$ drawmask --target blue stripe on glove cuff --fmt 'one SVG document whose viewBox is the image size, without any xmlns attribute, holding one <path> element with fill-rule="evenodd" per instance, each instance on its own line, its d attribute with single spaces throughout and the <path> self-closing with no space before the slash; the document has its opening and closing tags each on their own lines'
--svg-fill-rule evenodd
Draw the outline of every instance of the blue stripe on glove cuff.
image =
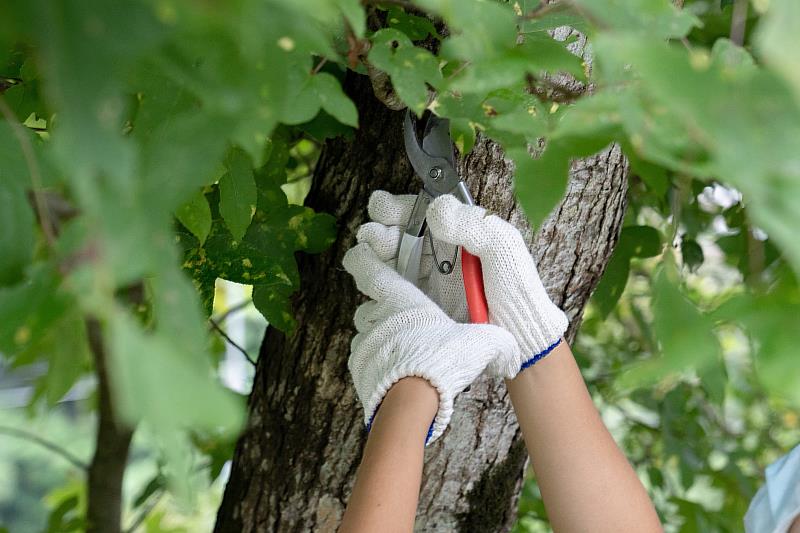
<svg viewBox="0 0 800 533">
<path fill-rule="evenodd" d="M 546 356 L 561 343 L 560 337 L 558 340 L 541 352 L 535 355 L 530 359 L 526 361 L 521 365 L 520 372 L 532 366 Z"/>
</svg>

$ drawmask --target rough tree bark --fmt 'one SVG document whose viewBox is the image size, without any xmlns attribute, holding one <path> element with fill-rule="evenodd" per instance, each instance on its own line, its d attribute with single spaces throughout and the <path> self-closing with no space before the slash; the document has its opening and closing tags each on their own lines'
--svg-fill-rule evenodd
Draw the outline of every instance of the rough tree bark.
<svg viewBox="0 0 800 533">
<path fill-rule="evenodd" d="M 364 221 L 369 193 L 380 188 L 397 193 L 414 191 L 419 185 L 404 154 L 401 133 L 402 112 L 391 111 L 375 99 L 368 81 L 352 74 L 345 87 L 358 106 L 361 127 L 352 140 L 334 139 L 325 144 L 307 203 L 315 209 L 335 214 L 341 227 L 336 243 L 324 254 L 299 257 L 302 286 L 294 302 L 299 328 L 289 337 L 270 327 L 263 342 L 249 404 L 249 425 L 236 448 L 232 471 L 215 527 L 217 532 L 288 531 L 335 531 L 345 508 L 365 439 L 360 408 L 345 365 L 353 332 L 352 315 L 361 298 L 340 264 L 344 252 L 353 244 L 357 227 Z M 570 316 L 569 341 L 575 337 L 584 306 L 603 271 L 616 242 L 624 213 L 627 165 L 618 148 L 612 147 L 599 155 L 574 163 L 566 196 L 536 234 L 531 231 L 511 192 L 511 168 L 497 145 L 482 139 L 460 165 L 477 202 L 519 226 L 530 244 L 549 294 Z M 445 436 L 428 449 L 417 521 L 418 531 L 499 531 L 508 529 L 515 519 L 517 498 L 527 455 L 502 381 L 483 377 L 457 399 L 454 418 Z"/>
</svg>

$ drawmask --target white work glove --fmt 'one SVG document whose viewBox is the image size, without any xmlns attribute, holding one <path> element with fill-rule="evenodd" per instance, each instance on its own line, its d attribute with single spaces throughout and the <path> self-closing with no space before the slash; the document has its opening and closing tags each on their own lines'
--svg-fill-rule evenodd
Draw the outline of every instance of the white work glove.
<svg viewBox="0 0 800 533">
<path fill-rule="evenodd" d="M 446 195 L 435 199 L 427 210 L 427 220 L 439 261 L 452 259 L 452 248 L 442 243 L 461 246 L 481 259 L 485 292 L 488 305 L 490 322 L 511 331 L 521 349 L 510 357 L 500 357 L 490 365 L 491 373 L 510 379 L 544 356 L 557 345 L 568 326 L 566 315 L 550 300 L 539 277 L 535 264 L 521 235 L 515 227 L 497 216 L 487 214 L 482 207 L 465 205 L 452 196 Z M 370 244 L 389 265 L 396 264 L 396 257 L 402 232 L 413 207 L 415 195 L 392 195 L 384 191 L 375 191 L 369 201 L 369 215 L 374 222 L 363 225 L 358 234 L 358 240 Z M 420 273 L 420 288 L 456 321 L 467 321 L 467 312 L 459 259 L 453 272 L 448 275 L 440 274 L 430 255 L 430 244 L 426 242 Z"/>
<path fill-rule="evenodd" d="M 397 257 L 400 241 L 417 197 L 416 195 L 396 195 L 377 189 L 371 195 L 368 205 L 368 212 L 372 222 L 364 224 L 358 229 L 357 238 L 358 242 L 367 242 L 384 262 L 396 269 Z M 435 265 L 431 245 L 429 232 L 426 232 L 417 286 L 454 320 L 461 323 L 469 322 L 467 305 L 464 290 L 460 256 L 453 260 L 457 248 L 434 238 L 438 262 L 447 261 L 453 263 L 453 271 L 448 275 L 441 274 Z"/>
<path fill-rule="evenodd" d="M 382 400 L 392 385 L 404 377 L 415 376 L 426 379 L 439 392 L 439 407 L 425 444 L 435 441 L 446 428 L 452 415 L 454 398 L 477 378 L 491 361 L 519 350 L 514 338 L 506 331 L 494 325 L 462 324 L 456 323 L 414 285 L 400 276 L 395 270 L 383 262 L 368 244 L 362 243 L 347 251 L 343 260 L 344 267 L 353 277 L 359 290 L 371 299 L 357 308 L 354 319 L 357 334 L 352 341 L 348 366 L 364 409 L 365 424 L 369 427 Z"/>
</svg>

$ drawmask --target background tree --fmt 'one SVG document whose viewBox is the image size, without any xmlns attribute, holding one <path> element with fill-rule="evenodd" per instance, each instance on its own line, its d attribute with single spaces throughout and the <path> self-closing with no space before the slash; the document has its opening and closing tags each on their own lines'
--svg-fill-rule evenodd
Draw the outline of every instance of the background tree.
<svg viewBox="0 0 800 533">
<path fill-rule="evenodd" d="M 418 186 L 400 147 L 400 109 L 430 110 L 450 119 L 461 168 L 479 202 L 523 228 L 552 297 L 571 316 L 570 339 L 587 316 L 576 348 L 601 409 L 673 529 L 735 531 L 765 463 L 797 440 L 798 369 L 789 361 L 798 335 L 800 244 L 793 232 L 800 219 L 800 70 L 795 51 L 800 11 L 791 0 L 745 1 L 564 0 L 555 3 L 468 1 L 244 0 L 202 5 L 172 0 L 49 2 L 0 3 L 0 203 L 0 350 L 12 366 L 40 369 L 28 411 L 36 419 L 81 387 L 97 390 L 84 404 L 96 409 L 98 422 L 91 461 L 74 457 L 58 443 L 44 442 L 74 463 L 79 479 L 51 496 L 50 530 L 161 528 L 163 493 L 197 508 L 197 472 L 217 480 L 238 435 L 228 486 L 215 527 L 220 531 L 333 529 L 342 512 L 364 438 L 345 364 L 357 294 L 339 266 L 374 188 L 408 192 Z M 418 523 L 421 529 L 501 530 L 513 524 L 525 456 L 500 383 L 483 379 L 460 397 L 456 424 L 429 450 Z M 268 321 L 248 403 L 218 382 L 218 351 L 209 330 L 228 337 L 211 314 L 218 278 L 252 286 L 252 302 Z M 157 454 L 155 474 L 134 488 L 123 486 L 131 437 L 146 438 Z M 533 482 L 526 482 L 517 528 L 533 530 L 546 522 Z M 17 428 L 5 427 L 5 434 L 43 440 Z M 312 171 L 311 190 L 303 207 L 303 190 Z"/>
</svg>

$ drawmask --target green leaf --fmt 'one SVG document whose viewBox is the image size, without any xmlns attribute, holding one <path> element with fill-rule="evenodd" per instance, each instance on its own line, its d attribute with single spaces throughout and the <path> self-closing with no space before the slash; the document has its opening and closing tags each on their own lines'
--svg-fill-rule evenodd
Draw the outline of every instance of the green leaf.
<svg viewBox="0 0 800 533">
<path fill-rule="evenodd" d="M 511 4 L 478 0 L 420 0 L 415 2 L 427 12 L 439 14 L 447 23 L 452 35 L 443 44 L 442 55 L 449 59 L 455 58 L 476 61 L 495 56 L 516 44 L 517 19 Z"/>
<path fill-rule="evenodd" d="M 162 490 L 163 490 L 166 484 L 166 480 L 163 474 L 160 471 L 152 477 L 149 482 L 145 485 L 134 499 L 133 502 L 133 507 L 137 508 L 144 504 L 153 494 Z"/>
<path fill-rule="evenodd" d="M 476 132 L 472 122 L 467 119 L 462 118 L 450 119 L 450 131 L 452 140 L 461 155 L 466 155 L 471 151 L 474 145 L 476 137 Z"/>
<path fill-rule="evenodd" d="M 768 390 L 790 401 L 795 405 L 800 405 L 800 393 L 797 388 L 800 372 L 795 364 L 797 345 L 797 333 L 800 329 L 800 291 L 795 275 L 786 268 L 778 270 L 776 283 L 767 294 L 742 293 L 731 298 L 714 311 L 712 316 L 717 320 L 738 325 L 744 327 L 751 341 L 758 377 Z"/>
<path fill-rule="evenodd" d="M 327 112 L 342 123 L 357 128 L 358 126 L 358 114 L 354 103 L 346 96 L 342 90 L 338 80 L 328 73 L 320 72 L 314 76 L 313 84 L 317 92 L 321 107 Z"/>
<path fill-rule="evenodd" d="M 310 76 L 307 71 L 295 69 L 293 75 L 296 78 L 300 77 L 304 80 L 294 79 L 295 95 L 286 108 L 282 117 L 282 121 L 287 124 L 298 124 L 307 122 L 316 116 L 318 112 L 322 109 L 342 123 L 354 127 L 358 127 L 358 115 L 354 104 L 343 92 L 337 79 L 329 73 L 321 72 Z"/>
<path fill-rule="evenodd" d="M 608 145 L 609 139 L 602 136 L 566 139 L 560 138 L 549 141 L 544 153 L 537 159 L 532 159 L 526 148 L 514 148 L 507 150 L 507 154 L 514 162 L 516 167 L 514 180 L 515 192 L 528 218 L 533 226 L 539 225 L 550 212 L 564 193 L 567 185 L 569 166 L 572 158 L 589 156 Z"/>
<path fill-rule="evenodd" d="M 566 46 L 573 41 L 557 41 L 545 33 L 528 35 L 525 40 L 515 46 L 510 47 L 501 54 L 488 58 L 483 61 L 473 61 L 448 85 L 452 90 L 463 92 L 485 93 L 500 88 L 521 85 L 528 76 L 541 77 L 545 74 L 569 73 L 579 80 L 585 80 L 585 74 L 581 58 L 568 51 Z"/>
<path fill-rule="evenodd" d="M 637 32 L 648 39 L 656 41 L 663 39 L 684 37 L 692 28 L 700 25 L 699 19 L 687 9 L 679 9 L 669 0 L 578 0 L 574 2 L 583 10 L 590 15 L 589 19 L 595 27 L 620 31 Z"/>
<path fill-rule="evenodd" d="M 39 398 L 43 396 L 48 406 L 53 406 L 64 397 L 80 378 L 91 370 L 91 362 L 84 318 L 77 309 L 73 309 L 51 327 L 46 335 L 36 339 L 35 344 L 17 357 L 17 362 L 24 360 L 32 362 L 44 360 L 48 363 L 47 373 L 38 380 L 31 404 Z"/>
<path fill-rule="evenodd" d="M 616 74 L 623 65 L 629 65 L 637 78 L 629 80 L 631 93 L 619 110 L 631 144 L 639 156 L 677 171 L 696 176 L 718 176 L 739 189 L 748 200 L 748 209 L 754 222 L 782 247 L 796 270 L 800 271 L 800 241 L 796 239 L 795 230 L 800 224 L 800 168 L 796 164 L 796 155 L 800 149 L 800 106 L 781 79 L 766 71 L 753 69 L 746 61 L 730 63 L 721 59 L 716 61 L 702 51 L 689 54 L 684 50 L 659 43 L 644 42 L 634 37 L 614 39 L 599 36 L 594 42 L 599 57 L 603 57 L 602 75 L 612 72 L 610 80 L 617 80 Z"/>
<path fill-rule="evenodd" d="M 220 427 L 232 432 L 238 430 L 243 420 L 242 406 L 232 393 L 224 389 L 212 376 L 208 362 L 187 351 L 185 347 L 163 336 L 145 332 L 126 312 L 119 310 L 113 315 L 107 334 L 112 359 L 111 364 L 113 388 L 122 414 L 127 422 L 134 424 L 144 418 L 157 432 L 166 434 L 190 427 L 211 428 Z"/>
<path fill-rule="evenodd" d="M 337 0 L 335 2 L 352 29 L 356 37 L 363 38 L 366 28 L 366 15 L 360 0 Z"/>
<path fill-rule="evenodd" d="M 210 481 L 213 482 L 219 477 L 225 465 L 233 456 L 237 441 L 235 437 L 233 438 L 229 435 L 205 431 L 207 432 L 194 432 L 191 436 L 192 442 L 196 449 L 206 457 L 209 461 L 209 473 Z"/>
<path fill-rule="evenodd" d="M 62 318 L 69 308 L 76 304 L 59 288 L 60 280 L 55 271 L 47 265 L 38 264 L 31 268 L 27 279 L 14 286 L 0 288 L 0 351 L 7 357 L 12 357 L 22 352 L 44 337 L 57 321 Z"/>
<path fill-rule="evenodd" d="M 515 165 L 514 184 L 515 192 L 532 226 L 537 227 L 551 211 L 565 192 L 567 183 L 569 159 L 561 147 L 550 146 L 539 159 L 534 160 L 525 148 L 516 148 L 507 151 L 507 156 L 513 160 Z"/>
<path fill-rule="evenodd" d="M 604 318 L 614 309 L 627 284 L 631 259 L 635 257 L 640 258 L 652 257 L 661 253 L 662 245 L 659 232 L 654 228 L 647 226 L 626 226 L 621 231 L 620 238 L 612 257 L 592 296 L 592 300 L 597 306 L 600 316 Z"/>
<path fill-rule="evenodd" d="M 315 118 L 310 121 L 297 125 L 298 128 L 312 138 L 319 141 L 323 141 L 329 138 L 342 137 L 349 138 L 353 138 L 353 128 L 344 125 L 322 110 Z"/>
<path fill-rule="evenodd" d="M 414 15 L 405 12 L 402 8 L 395 6 L 388 6 L 387 21 L 389 27 L 397 30 L 405 34 L 413 41 L 421 41 L 431 35 L 438 38 L 441 38 L 432 22 L 427 18 Z"/>
<path fill-rule="evenodd" d="M 260 308 L 270 322 L 279 327 L 291 327 L 290 321 L 284 318 L 284 313 L 289 313 L 288 298 L 299 285 L 299 276 L 294 256 L 295 251 L 303 250 L 313 253 L 322 251 L 332 243 L 336 234 L 335 220 L 329 215 L 316 213 L 308 208 L 289 204 L 281 185 L 286 181 L 286 166 L 289 156 L 287 140 L 279 129 L 269 144 L 270 148 L 267 164 L 256 171 L 258 194 L 257 206 L 251 225 L 241 240 L 234 239 L 220 215 L 219 191 L 214 187 L 207 197 L 211 208 L 213 222 L 209 236 L 201 246 L 197 239 L 185 233 L 179 233 L 178 237 L 184 252 L 184 267 L 199 286 L 204 296 L 203 303 L 207 313 L 211 310 L 214 283 L 217 277 L 240 283 L 254 285 L 254 292 L 259 294 L 259 302 L 267 302 Z"/>
<path fill-rule="evenodd" d="M 112 5 L 101 0 L 88 0 L 84 2 L 59 5 L 49 2 L 32 2 L 14 5 L 15 9 L 5 15 L 17 19 L 15 30 L 33 34 L 41 60 L 39 67 L 49 86 L 49 100 L 59 115 L 57 130 L 59 134 L 52 137 L 53 150 L 62 166 L 82 178 L 100 171 L 121 178 L 130 176 L 134 168 L 136 155 L 131 142 L 123 136 L 123 115 L 126 106 L 119 74 L 143 54 L 157 45 L 166 34 L 147 5 L 132 1 L 116 2 Z"/>
<path fill-rule="evenodd" d="M 211 229 L 211 211 L 202 189 L 199 191 L 187 202 L 177 209 L 175 215 L 182 224 L 197 237 L 201 244 L 205 241 Z"/>
<path fill-rule="evenodd" d="M 704 260 L 704 254 L 702 249 L 698 243 L 693 239 L 688 239 L 684 237 L 682 240 L 681 251 L 684 265 L 688 267 L 690 271 L 694 271 L 701 266 Z"/>
<path fill-rule="evenodd" d="M 757 46 L 765 62 L 783 76 L 792 87 L 796 97 L 800 102 L 800 58 L 795 52 L 800 46 L 800 38 L 797 33 L 796 29 L 800 23 L 800 4 L 793 0 L 771 0 L 768 10 L 759 26 L 756 40 Z"/>
<path fill-rule="evenodd" d="M 677 278 L 674 265 L 669 261 L 664 266 L 654 282 L 653 297 L 654 329 L 661 348 L 661 355 L 633 366 L 618 381 L 618 385 L 624 388 L 635 386 L 647 386 L 666 376 L 695 368 L 701 373 L 711 366 L 720 364 L 718 355 L 719 347 L 713 332 L 714 325 L 709 316 L 703 313 L 691 302 L 686 298 L 672 280 Z"/>
<path fill-rule="evenodd" d="M 233 150 L 226 163 L 228 171 L 220 180 L 219 185 L 220 198 L 219 203 L 219 210 L 235 240 L 242 240 L 255 212 L 257 199 L 257 190 L 250 161 L 246 154 L 239 150 Z"/>
<path fill-rule="evenodd" d="M 25 160 L 19 141 L 8 121 L 0 120 L 0 186 L 0 286 L 13 284 L 22 280 L 24 270 L 32 259 L 35 242 L 35 221 L 33 212 L 30 206 L 26 191 L 31 188 L 28 165 Z M 35 157 L 39 156 L 35 146 L 36 140 L 24 127 L 23 133 L 36 151 Z"/>
<path fill-rule="evenodd" d="M 527 34 L 538 32 L 547 32 L 556 28 L 564 26 L 568 26 L 584 34 L 588 33 L 590 29 L 589 24 L 586 19 L 579 14 L 567 4 L 561 4 L 560 9 L 551 11 L 540 16 L 535 19 L 523 22 L 520 26 L 520 31 Z"/>
<path fill-rule="evenodd" d="M 267 320 L 270 324 L 279 329 L 286 332 L 290 332 L 296 327 L 297 323 L 292 313 L 289 298 L 293 289 L 280 286 L 256 285 L 253 289 L 253 303 L 256 308 Z"/>
<path fill-rule="evenodd" d="M 389 28 L 378 31 L 374 34 L 371 49 L 368 56 L 369 62 L 389 75 L 393 86 L 398 95 L 405 104 L 417 114 L 421 114 L 428 102 L 428 90 L 426 82 L 436 87 L 441 79 L 441 75 L 437 59 L 427 50 L 414 46 L 410 39 L 400 31 Z"/>
</svg>

